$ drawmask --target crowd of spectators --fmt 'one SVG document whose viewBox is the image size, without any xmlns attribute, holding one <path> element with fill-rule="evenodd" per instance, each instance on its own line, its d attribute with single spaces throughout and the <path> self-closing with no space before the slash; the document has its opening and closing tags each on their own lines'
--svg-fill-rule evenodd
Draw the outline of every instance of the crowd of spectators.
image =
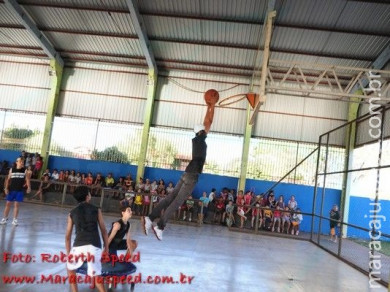
<svg viewBox="0 0 390 292">
<path fill-rule="evenodd" d="M 219 194 L 214 187 L 209 194 L 205 190 L 198 201 L 190 195 L 176 213 L 176 219 L 192 221 L 196 214 L 199 223 L 209 223 L 226 225 L 230 227 L 235 226 L 239 228 L 249 227 L 248 220 L 252 229 L 256 227 L 273 232 L 299 235 L 299 227 L 303 217 L 294 196 L 287 201 L 281 194 L 276 201 L 274 191 L 257 195 L 252 191 L 244 192 L 240 190 L 237 194 L 234 189 L 223 188 Z M 74 170 L 47 169 L 41 173 L 39 189 L 32 197 L 43 200 L 43 194 L 48 191 L 55 191 L 62 192 L 65 182 L 68 186 L 68 191 L 72 193 L 78 185 L 85 185 L 90 187 L 92 196 L 101 196 L 101 190 L 105 189 L 105 195 L 119 202 L 123 206 L 130 206 L 136 216 L 147 215 L 155 205 L 173 191 L 174 187 L 173 182 L 165 183 L 164 179 L 153 180 L 141 178 L 136 182 L 130 174 L 116 179 L 109 172 L 105 177 L 99 172 L 94 176 L 92 172 L 84 173 Z M 20 154 L 25 160 L 25 166 L 30 177 L 37 178 L 38 174 L 42 167 L 42 158 L 38 153 L 30 154 L 24 151 Z M 9 164 L 3 161 L 1 171 L 4 175 L 7 171 L 4 167 Z"/>
</svg>

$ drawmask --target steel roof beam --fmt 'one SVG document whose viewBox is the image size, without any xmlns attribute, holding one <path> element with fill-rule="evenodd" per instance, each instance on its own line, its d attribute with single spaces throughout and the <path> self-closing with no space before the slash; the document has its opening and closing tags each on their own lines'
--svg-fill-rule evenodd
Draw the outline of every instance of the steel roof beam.
<svg viewBox="0 0 390 292">
<path fill-rule="evenodd" d="M 146 32 L 146 27 L 145 27 L 143 19 L 138 10 L 137 1 L 135 0 L 126 0 L 127 5 L 130 11 L 131 17 L 132 22 L 135 29 L 139 38 L 140 44 L 146 58 L 147 63 L 149 67 L 149 69 L 151 69 L 155 70 L 156 75 L 157 73 L 157 67 L 155 59 L 152 50 L 151 45 Z"/>
<path fill-rule="evenodd" d="M 390 58 L 390 43 L 373 62 L 371 65 L 371 68 L 374 69 L 380 70 L 381 69 L 389 62 Z M 354 85 L 354 86 L 350 91 L 351 93 L 355 92 L 360 89 L 361 89 L 361 87 L 359 83 L 358 83 Z M 365 87 L 369 84 L 368 79 L 363 79 L 362 82 L 362 86 Z"/>
<path fill-rule="evenodd" d="M 283 49 L 275 47 L 271 47 L 271 51 L 275 53 L 282 53 L 309 56 L 330 58 L 341 59 L 346 59 L 358 61 L 364 61 L 373 62 L 372 58 L 361 56 L 357 57 L 348 55 L 340 54 L 334 54 L 319 52 L 314 52 L 298 50 L 291 50 Z M 173 43 L 209 46 L 228 48 L 249 50 L 256 51 L 259 49 L 255 46 L 242 45 L 238 45 L 218 42 L 205 42 L 201 43 L 197 41 L 189 40 L 182 40 L 171 38 L 167 38 L 149 37 L 149 44 L 150 46 L 150 41 L 169 42 Z M 77 32 L 69 30 L 57 29 L 52 29 L 40 28 L 41 31 L 45 32 L 77 34 L 117 38 L 135 39 L 138 38 L 134 35 L 116 35 L 105 33 L 82 31 Z M 22 27 L 10 25 L 0 25 L 0 27 L 14 29 L 23 29 Z"/>
<path fill-rule="evenodd" d="M 332 28 L 326 27 L 318 27 L 306 25 L 283 23 L 276 21 L 274 24 L 275 27 L 286 28 L 292 28 L 296 29 L 317 31 L 342 33 L 369 36 L 390 37 L 390 32 L 366 31 L 356 30 L 343 28 L 343 29 Z M 213 21 L 242 24 L 264 25 L 264 22 L 245 20 L 226 19 L 221 17 L 194 16 L 192 15 L 181 15 L 170 13 L 164 13 L 140 11 L 141 15 L 149 16 L 153 16 L 173 18 L 177 18 L 199 20 Z M 33 3 L 29 2 L 19 1 L 19 4 L 26 6 L 30 6 L 54 8 L 64 9 L 81 10 L 90 11 L 105 12 L 123 14 L 129 14 L 129 11 L 126 9 L 117 9 L 105 7 L 94 7 L 75 5 L 71 5 L 55 3 Z M 379 2 L 380 4 L 386 2 Z M 358 0 L 352 0 L 355 1 L 360 1 Z"/>
<path fill-rule="evenodd" d="M 42 32 L 38 29 L 31 16 L 20 6 L 16 0 L 3 0 L 7 8 L 14 12 L 25 28 L 29 31 L 32 36 L 38 43 L 42 48 L 47 55 L 52 59 L 56 60 L 57 63 L 62 67 L 64 66 L 64 62 L 60 55 L 54 48 L 54 47 Z"/>
</svg>

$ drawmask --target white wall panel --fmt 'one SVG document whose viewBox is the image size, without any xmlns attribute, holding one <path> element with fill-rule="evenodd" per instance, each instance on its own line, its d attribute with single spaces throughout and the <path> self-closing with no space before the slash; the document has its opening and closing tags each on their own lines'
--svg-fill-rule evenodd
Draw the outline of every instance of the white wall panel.
<svg viewBox="0 0 390 292">
<path fill-rule="evenodd" d="M 344 122 L 338 121 L 332 121 L 324 119 L 307 118 L 303 118 L 302 131 L 300 140 L 310 142 L 317 143 L 320 135 L 325 133 L 339 126 L 344 124 Z M 346 128 L 345 127 L 331 133 L 329 139 L 329 143 L 332 145 L 345 146 L 345 132 Z"/>
<path fill-rule="evenodd" d="M 0 85 L 0 108 L 25 111 L 42 112 L 47 113 L 49 90 L 41 89 L 27 88 L 10 86 L 6 86 Z"/>
<path fill-rule="evenodd" d="M 48 73 L 49 67 L 47 62 L 37 61 L 36 59 L 18 58 L 3 56 L 0 59 L 0 107 L 6 109 L 40 112 L 47 112 L 47 100 L 49 95 L 50 77 Z"/>
<path fill-rule="evenodd" d="M 145 101 L 142 99 L 122 98 L 105 96 L 90 94 L 83 94 L 71 92 L 62 92 L 60 96 L 59 110 L 58 111 L 60 114 L 70 116 L 85 117 L 108 120 L 123 121 L 133 123 L 143 123 L 144 107 Z"/>
<path fill-rule="evenodd" d="M 302 117 L 281 115 L 266 113 L 262 113 L 260 112 L 257 116 L 253 134 L 256 136 L 275 138 L 290 140 L 300 140 L 301 131 Z"/>
<path fill-rule="evenodd" d="M 134 70 L 131 68 L 126 69 L 124 68 L 105 65 L 77 64 L 75 68 L 65 68 L 64 81 L 62 85 L 62 91 L 60 98 L 58 113 L 62 115 L 73 116 L 83 116 L 93 118 L 108 120 L 116 120 L 134 123 L 142 123 L 144 114 L 144 104 L 146 99 L 147 89 L 147 79 L 146 70 Z"/>
</svg>

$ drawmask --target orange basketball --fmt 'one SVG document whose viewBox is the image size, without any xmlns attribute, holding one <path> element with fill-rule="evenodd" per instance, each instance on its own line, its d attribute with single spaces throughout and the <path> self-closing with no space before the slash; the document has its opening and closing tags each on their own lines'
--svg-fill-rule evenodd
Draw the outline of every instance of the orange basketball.
<svg viewBox="0 0 390 292">
<path fill-rule="evenodd" d="M 211 89 L 207 91 L 206 91 L 204 95 L 204 98 L 207 105 L 214 105 L 218 102 L 219 98 L 219 93 L 215 89 Z"/>
</svg>

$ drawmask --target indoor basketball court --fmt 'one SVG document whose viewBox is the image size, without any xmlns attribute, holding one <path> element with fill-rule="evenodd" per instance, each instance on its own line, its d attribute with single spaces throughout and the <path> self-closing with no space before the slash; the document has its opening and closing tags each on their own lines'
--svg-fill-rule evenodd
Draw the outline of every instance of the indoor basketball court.
<svg viewBox="0 0 390 292">
<path fill-rule="evenodd" d="M 0 4 L 0 188 L 0 251 L 0 292 L 94 291 L 389 291 L 390 267 L 390 186 L 388 179 L 390 170 L 390 2 L 382 0 L 171 0 L 167 1 L 135 0 L 2 0 Z"/>
</svg>

